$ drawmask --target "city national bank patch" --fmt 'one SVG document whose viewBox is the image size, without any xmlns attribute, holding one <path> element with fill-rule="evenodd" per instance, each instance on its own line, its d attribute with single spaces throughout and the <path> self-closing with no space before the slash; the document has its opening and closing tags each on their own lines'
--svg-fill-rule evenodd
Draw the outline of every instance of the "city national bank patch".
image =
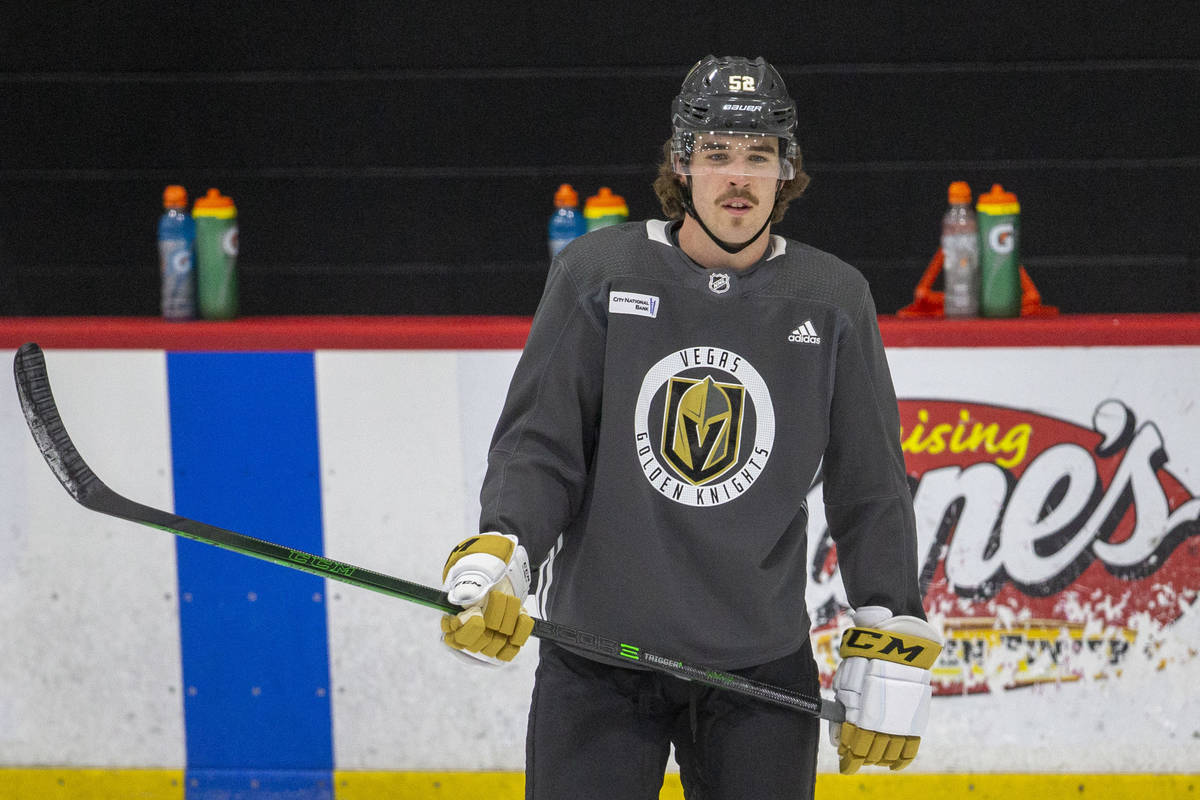
<svg viewBox="0 0 1200 800">
<path fill-rule="evenodd" d="M 609 305 L 608 310 L 610 314 L 625 314 L 656 318 L 659 308 L 659 298 L 656 296 L 637 293 L 613 291 L 609 296 Z"/>
</svg>

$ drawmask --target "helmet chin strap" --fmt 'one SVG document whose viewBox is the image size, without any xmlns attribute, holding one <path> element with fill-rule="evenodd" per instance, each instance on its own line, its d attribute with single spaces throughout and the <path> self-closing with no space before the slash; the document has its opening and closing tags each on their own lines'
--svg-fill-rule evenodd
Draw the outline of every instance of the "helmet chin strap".
<svg viewBox="0 0 1200 800">
<path fill-rule="evenodd" d="M 691 188 L 691 176 L 687 175 L 685 181 L 681 182 L 682 190 L 682 202 L 685 212 L 695 220 L 706 234 L 716 245 L 729 254 L 737 254 L 757 240 L 771 223 L 770 215 L 757 232 L 742 244 L 732 244 L 721 239 L 712 232 L 700 217 L 693 204 Z"/>
</svg>

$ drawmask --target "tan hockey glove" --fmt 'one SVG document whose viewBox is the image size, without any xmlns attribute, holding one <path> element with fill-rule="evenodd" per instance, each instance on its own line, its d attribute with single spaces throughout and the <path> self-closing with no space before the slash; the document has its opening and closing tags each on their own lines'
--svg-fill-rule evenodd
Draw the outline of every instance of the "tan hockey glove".
<svg viewBox="0 0 1200 800">
<path fill-rule="evenodd" d="M 842 658 L 834 677 L 835 698 L 846 707 L 846 721 L 840 725 L 830 723 L 830 740 L 838 748 L 840 773 L 852 774 L 865 764 L 875 764 L 897 770 L 904 768 L 915 758 L 928 718 L 931 695 L 931 669 L 942 648 L 942 637 L 928 622 L 912 616 L 893 616 L 887 608 L 867 605 L 854 613 L 855 626 L 844 631 L 839 652 Z"/>
<path fill-rule="evenodd" d="M 529 637 L 535 622 L 522 608 L 530 583 L 530 570 L 526 552 L 513 536 L 496 533 L 485 533 L 465 539 L 453 549 L 443 570 L 443 586 L 451 603 L 465 607 L 456 615 L 446 614 L 441 621 L 443 640 L 448 646 L 477 660 L 492 664 L 511 661 Z"/>
</svg>

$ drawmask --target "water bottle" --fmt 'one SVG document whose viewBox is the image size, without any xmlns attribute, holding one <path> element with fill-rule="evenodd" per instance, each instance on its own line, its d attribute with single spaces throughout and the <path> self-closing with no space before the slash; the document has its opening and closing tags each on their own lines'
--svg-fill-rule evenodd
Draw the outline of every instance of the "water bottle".
<svg viewBox="0 0 1200 800">
<path fill-rule="evenodd" d="M 193 216 L 196 228 L 197 282 L 198 307 L 201 318 L 211 320 L 226 320 L 237 316 L 238 290 L 236 263 L 238 252 L 238 232 L 236 208 L 231 198 L 223 195 L 215 188 L 210 188 L 206 196 L 197 199 L 193 207 Z"/>
<path fill-rule="evenodd" d="M 1018 317 L 1021 309 L 1021 292 L 1019 272 L 1019 205 L 1015 194 L 1005 191 L 1000 184 L 994 184 L 988 193 L 980 195 L 977 206 L 981 248 L 981 277 L 980 306 L 983 315 L 989 317 Z"/>
<path fill-rule="evenodd" d="M 552 260 L 570 241 L 586 232 L 585 221 L 578 207 L 578 194 L 570 184 L 562 183 L 554 195 L 554 202 L 556 209 L 548 224 L 549 253 Z"/>
<path fill-rule="evenodd" d="M 971 190 L 966 182 L 956 181 L 950 184 L 948 191 L 949 207 L 942 219 L 941 248 L 943 253 L 944 313 L 946 317 L 976 317 L 979 310 L 979 242 L 977 218 L 971 206 Z"/>
<path fill-rule="evenodd" d="M 157 231 L 161 281 L 161 310 L 163 318 L 169 320 L 190 320 L 196 317 L 196 302 L 194 257 L 195 227 L 192 219 L 187 213 L 187 193 L 185 187 L 178 185 L 168 185 L 163 192 L 163 202 L 164 212 L 159 220 Z"/>
<path fill-rule="evenodd" d="M 592 231 L 605 226 L 618 224 L 627 221 L 629 213 L 624 197 L 614 194 L 609 187 L 601 186 L 596 195 L 589 197 L 585 203 L 584 214 L 586 221 L 587 231 Z"/>
</svg>

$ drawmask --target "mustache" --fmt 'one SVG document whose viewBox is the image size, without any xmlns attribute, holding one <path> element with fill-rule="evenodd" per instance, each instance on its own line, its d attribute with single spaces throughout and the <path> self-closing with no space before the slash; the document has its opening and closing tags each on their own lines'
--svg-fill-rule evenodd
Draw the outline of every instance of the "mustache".
<svg viewBox="0 0 1200 800">
<path fill-rule="evenodd" d="M 754 205 L 758 205 L 759 201 L 756 195 L 748 189 L 737 188 L 733 188 L 726 191 L 715 200 L 715 204 L 720 205 L 728 201 L 736 199 L 742 199 L 747 201 Z"/>
</svg>

